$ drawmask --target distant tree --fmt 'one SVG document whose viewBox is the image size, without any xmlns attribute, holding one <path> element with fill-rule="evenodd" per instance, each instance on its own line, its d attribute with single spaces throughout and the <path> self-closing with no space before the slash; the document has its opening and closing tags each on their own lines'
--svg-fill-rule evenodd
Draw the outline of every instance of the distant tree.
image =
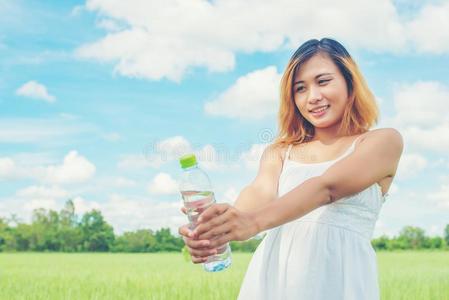
<svg viewBox="0 0 449 300">
<path fill-rule="evenodd" d="M 377 250 L 388 250 L 390 245 L 390 240 L 387 235 L 383 235 L 378 238 L 372 240 L 371 243 L 374 249 Z"/>
<path fill-rule="evenodd" d="M 80 227 L 84 243 L 83 246 L 83 250 L 88 251 L 101 252 L 108 251 L 111 247 L 114 241 L 115 236 L 114 235 L 112 226 L 107 223 L 99 210 L 93 210 L 84 214 L 81 220 Z"/>
<path fill-rule="evenodd" d="M 9 226 L 13 226 L 14 227 L 16 226 L 20 223 L 20 219 L 17 215 L 17 214 L 12 213 L 14 214 L 11 214 L 9 218 L 7 218 L 6 222 Z"/>
<path fill-rule="evenodd" d="M 7 240 L 10 235 L 10 229 L 9 227 L 6 219 L 0 217 L 0 252 L 6 250 L 6 244 Z"/>
<path fill-rule="evenodd" d="M 22 223 L 14 213 L 8 218 L 0 217 L 0 251 L 64 251 L 68 252 L 91 251 L 136 252 L 181 251 L 186 260 L 190 260 L 187 249 L 182 238 L 171 235 L 170 228 L 162 228 L 154 232 L 148 229 L 142 229 L 131 232 L 126 232 L 119 236 L 115 237 L 112 226 L 107 223 L 99 210 L 93 210 L 82 215 L 80 220 L 75 213 L 75 206 L 73 200 L 68 199 L 60 212 L 41 208 L 33 210 L 31 224 Z M 389 237 L 385 235 L 372 240 L 372 246 L 376 250 L 427 249 L 449 249 L 449 223 L 445 227 L 443 237 L 436 236 L 432 237 L 426 236 L 424 230 L 418 227 L 407 226 L 402 229 L 397 237 Z M 252 238 L 246 241 L 232 241 L 230 245 L 233 251 L 254 252 L 262 240 L 264 236 Z"/>
<path fill-rule="evenodd" d="M 12 234 L 13 232 L 14 238 L 14 239 L 10 241 L 10 247 L 14 247 L 14 250 L 21 251 L 26 251 L 31 250 L 30 247 L 30 242 L 32 235 L 32 226 L 28 224 L 20 223 L 13 229 Z"/>
<path fill-rule="evenodd" d="M 59 217 L 60 215 L 60 222 L 61 226 L 66 227 L 76 227 L 77 225 L 77 217 L 75 213 L 75 206 L 72 199 L 68 199 L 70 200 L 67 200 L 63 208 L 60 212 Z"/>
<path fill-rule="evenodd" d="M 423 248 L 425 244 L 425 234 L 424 230 L 418 227 L 409 226 L 405 226 L 401 231 L 398 238 L 399 241 L 404 243 L 406 247 L 406 249 L 416 249 Z"/>
<path fill-rule="evenodd" d="M 157 244 L 156 243 L 154 251 L 181 251 L 184 245 L 184 240 L 180 237 L 176 237 L 172 235 L 169 228 L 161 228 L 160 230 L 156 231 L 155 236 Z"/>
<path fill-rule="evenodd" d="M 449 248 L 449 224 L 447 224 L 444 230 L 444 239 L 447 247 L 448 246 Z"/>
<path fill-rule="evenodd" d="M 440 237 L 437 236 L 435 237 L 428 238 L 429 244 L 429 248 L 434 249 L 441 249 L 443 246 L 443 239 Z"/>
<path fill-rule="evenodd" d="M 30 245 L 30 250 L 39 251 L 60 251 L 61 245 L 58 234 L 59 228 L 59 215 L 56 211 L 40 208 L 34 210 L 32 216 L 31 230 Z"/>
<path fill-rule="evenodd" d="M 83 238 L 81 230 L 78 225 L 77 218 L 75 211 L 75 207 L 73 201 L 70 199 L 66 201 L 63 209 L 59 212 L 60 220 L 58 235 L 61 245 L 61 250 L 65 252 L 71 252 L 78 251 L 82 250 L 82 242 Z"/>
<path fill-rule="evenodd" d="M 112 251 L 117 252 L 154 252 L 156 247 L 156 239 L 151 230 L 146 229 L 142 229 L 134 232 L 126 232 L 122 235 L 117 237 L 114 243 L 114 247 L 113 247 Z"/>
</svg>

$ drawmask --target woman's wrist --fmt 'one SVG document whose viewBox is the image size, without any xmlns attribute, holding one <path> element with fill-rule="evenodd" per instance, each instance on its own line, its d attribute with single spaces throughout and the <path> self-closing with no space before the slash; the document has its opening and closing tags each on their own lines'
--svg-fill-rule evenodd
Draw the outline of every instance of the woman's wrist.
<svg viewBox="0 0 449 300">
<path fill-rule="evenodd" d="M 261 208 L 251 212 L 251 219 L 253 220 L 255 231 L 256 231 L 254 235 L 258 234 L 268 229 L 269 229 L 268 220 L 269 217 L 265 214 L 266 208 L 267 207 L 262 207 L 264 208 Z"/>
</svg>

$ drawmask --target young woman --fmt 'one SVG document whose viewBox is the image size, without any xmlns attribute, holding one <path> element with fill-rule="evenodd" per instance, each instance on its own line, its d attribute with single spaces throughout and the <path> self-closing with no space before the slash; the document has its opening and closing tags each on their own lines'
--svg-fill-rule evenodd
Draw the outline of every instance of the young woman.
<svg viewBox="0 0 449 300">
<path fill-rule="evenodd" d="M 359 300 L 379 299 L 379 293 L 376 257 L 370 241 L 379 212 L 396 171 L 403 147 L 402 136 L 392 128 L 369 130 L 377 120 L 378 111 L 375 101 L 356 64 L 343 46 L 335 40 L 325 38 L 321 40 L 309 40 L 299 47 L 290 60 L 282 77 L 279 119 L 279 135 L 276 141 L 266 148 L 261 158 L 259 171 L 254 181 L 242 190 L 234 206 L 226 204 L 217 204 L 210 207 L 201 214 L 197 228 L 191 233 L 186 225 L 179 228 L 179 233 L 183 236 L 194 263 L 201 263 L 219 247 L 232 240 L 243 241 L 263 231 L 268 232 L 252 257 L 242 284 L 239 296 L 240 300 L 280 299 Z"/>
</svg>

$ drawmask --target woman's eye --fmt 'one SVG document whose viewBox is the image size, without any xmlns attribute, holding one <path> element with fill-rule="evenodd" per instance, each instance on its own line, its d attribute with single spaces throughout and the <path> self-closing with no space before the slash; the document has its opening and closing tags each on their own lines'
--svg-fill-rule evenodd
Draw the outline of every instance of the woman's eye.
<svg viewBox="0 0 449 300">
<path fill-rule="evenodd" d="M 318 82 L 319 84 L 326 83 L 330 81 L 330 79 L 325 79 L 327 80 L 319 80 Z"/>
<path fill-rule="evenodd" d="M 301 86 L 297 88 L 296 91 L 299 92 L 303 91 L 305 89 L 303 88 L 305 87 Z"/>
</svg>

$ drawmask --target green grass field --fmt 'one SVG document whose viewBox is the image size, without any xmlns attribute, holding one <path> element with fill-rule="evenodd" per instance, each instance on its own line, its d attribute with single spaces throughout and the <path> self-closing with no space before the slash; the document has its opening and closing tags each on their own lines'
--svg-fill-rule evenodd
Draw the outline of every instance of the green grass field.
<svg viewBox="0 0 449 300">
<path fill-rule="evenodd" d="M 17 299 L 105 299 L 109 300 L 116 299 L 208 299 L 236 299 L 251 254 L 233 253 L 233 266 L 226 271 L 215 273 L 204 272 L 201 266 L 185 262 L 181 254 L 166 253 L 156 254 L 82 254 L 38 253 L 0 253 L 0 299 L 10 300 Z M 388 253 L 382 252 L 378 255 L 382 300 L 395 299 L 449 300 L 449 252 L 398 252 Z"/>
</svg>

